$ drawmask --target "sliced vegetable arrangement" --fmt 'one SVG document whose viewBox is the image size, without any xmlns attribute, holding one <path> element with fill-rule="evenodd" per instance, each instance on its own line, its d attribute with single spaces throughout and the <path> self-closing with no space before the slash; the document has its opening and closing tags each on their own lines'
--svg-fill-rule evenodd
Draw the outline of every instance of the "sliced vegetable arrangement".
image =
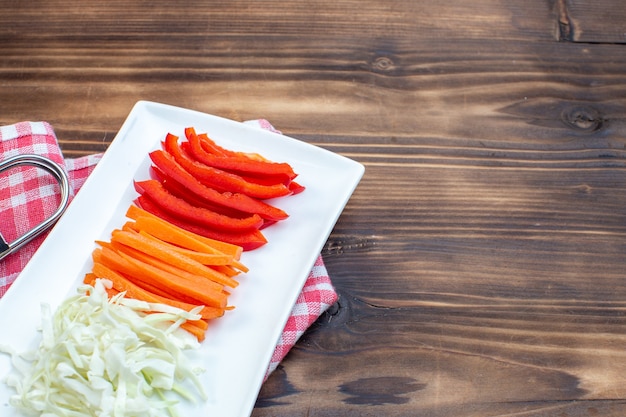
<svg viewBox="0 0 626 417">
<path fill-rule="evenodd" d="M 125 213 L 127 221 L 111 232 L 108 239 L 97 241 L 92 254 L 93 263 L 76 295 L 65 300 L 53 315 L 48 306 L 42 306 L 42 340 L 37 350 L 21 355 L 6 346 L 0 346 L 0 352 L 10 353 L 16 372 L 8 377 L 7 382 L 16 392 L 9 401 L 13 406 L 38 415 L 99 416 L 178 416 L 174 407 L 180 398 L 206 399 L 197 375 L 200 370 L 192 368 L 184 352 L 203 341 L 211 320 L 221 317 L 230 309 L 228 297 L 239 284 L 239 275 L 249 270 L 240 260 L 244 251 L 257 249 L 267 243 L 262 229 L 288 218 L 288 214 L 267 201 L 303 192 L 304 187 L 294 181 L 296 174 L 289 164 L 272 162 L 258 155 L 233 151 L 220 147 L 205 134 L 197 134 L 193 128 L 186 128 L 184 141 L 171 134 L 167 135 L 160 148 L 150 153 L 152 178 L 133 182 L 139 196 Z"/>
<path fill-rule="evenodd" d="M 193 368 L 188 364 L 184 351 L 203 342 L 211 320 L 221 317 L 233 307 L 228 304 L 228 296 L 239 285 L 238 276 L 249 271 L 241 261 L 243 252 L 256 249 L 267 243 L 262 229 L 288 218 L 288 214 L 267 201 L 303 192 L 304 187 L 293 181 L 297 176 L 289 164 L 272 162 L 256 154 L 241 153 L 220 147 L 205 134 L 197 134 L 193 128 L 186 128 L 184 142 L 168 133 L 160 148 L 150 153 L 152 178 L 134 182 L 138 197 L 125 213 L 127 221 L 111 232 L 109 239 L 97 241 L 92 254 L 93 265 L 86 274 L 76 296 L 68 298 L 52 316 L 49 307 L 43 309 L 42 340 L 38 350 L 23 356 L 2 345 L 0 350 L 11 354 L 17 371 L 6 382 L 16 390 L 10 404 L 38 415 L 99 416 L 176 416 L 175 405 L 179 396 L 190 399 L 206 398 Z"/>
<path fill-rule="evenodd" d="M 204 340 L 210 320 L 223 316 L 225 312 L 233 307 L 228 305 L 228 294 L 238 286 L 237 276 L 249 270 L 240 262 L 241 252 L 258 248 L 268 242 L 260 230 L 289 217 L 285 211 L 267 203 L 268 199 L 286 197 L 303 191 L 304 187 L 294 182 L 296 175 L 289 164 L 272 162 L 257 154 L 245 154 L 220 147 L 205 134 L 197 134 L 194 128 L 185 128 L 185 142 L 172 134 L 167 134 L 161 148 L 149 153 L 155 178 L 134 182 L 139 196 L 126 212 L 127 221 L 121 228 L 113 230 L 108 241 L 97 241 L 98 247 L 92 252 L 93 268 L 85 277 L 84 282 L 93 286 L 97 278 L 105 278 L 113 283 L 108 292 L 111 296 L 123 292 L 129 297 L 148 302 L 161 303 L 186 310 L 201 306 L 201 317 L 197 320 L 184 322 L 181 327 L 193 334 L 200 341 Z"/>
</svg>

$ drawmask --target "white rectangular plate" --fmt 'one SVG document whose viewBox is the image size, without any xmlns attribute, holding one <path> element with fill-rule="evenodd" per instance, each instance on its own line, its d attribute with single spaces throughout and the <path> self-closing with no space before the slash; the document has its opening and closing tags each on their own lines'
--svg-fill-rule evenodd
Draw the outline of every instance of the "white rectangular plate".
<svg viewBox="0 0 626 417">
<path fill-rule="evenodd" d="M 149 152 L 158 148 L 168 132 L 184 137 L 184 127 L 195 127 L 197 132 L 206 132 L 218 143 L 225 147 L 247 152 L 257 152 L 274 161 L 290 163 L 299 175 L 297 181 L 307 187 L 303 193 L 271 202 L 289 213 L 289 218 L 264 230 L 268 243 L 259 249 L 244 253 L 242 260 L 251 270 L 241 278 L 229 301 L 235 309 L 213 323 L 204 342 L 193 356 L 207 371 L 201 376 L 210 400 L 196 405 L 182 403 L 178 410 L 185 416 L 247 416 L 251 413 L 276 343 L 315 260 L 364 172 L 361 164 L 331 152 L 291 138 L 237 122 L 198 112 L 156 103 L 140 101 L 134 107 L 109 148 L 79 193 L 20 276 L 0 301 L 0 343 L 12 346 L 20 352 L 34 348 L 39 344 L 40 304 L 47 303 L 55 308 L 76 289 L 91 264 L 91 253 L 97 239 L 109 240 L 111 231 L 125 222 L 124 212 L 137 196 L 132 181 L 149 178 Z M 0 382 L 0 414 L 4 416 L 22 415 L 7 404 L 12 390 Z M 8 355 L 0 355 L 0 381 L 11 371 Z"/>
</svg>

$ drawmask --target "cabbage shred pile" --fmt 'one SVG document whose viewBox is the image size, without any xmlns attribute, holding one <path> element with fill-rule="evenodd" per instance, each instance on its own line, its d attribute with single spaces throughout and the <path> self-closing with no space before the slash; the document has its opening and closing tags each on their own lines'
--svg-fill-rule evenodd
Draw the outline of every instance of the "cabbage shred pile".
<svg viewBox="0 0 626 417">
<path fill-rule="evenodd" d="M 28 413 L 43 416 L 92 417 L 177 416 L 175 405 L 183 398 L 194 401 L 207 398 L 197 377 L 203 370 L 193 367 L 186 354 L 187 350 L 198 346 L 197 340 L 178 327 L 185 321 L 199 319 L 198 311 L 194 310 L 190 312 L 160 304 L 147 303 L 124 297 L 123 293 L 109 299 L 105 288 L 110 282 L 98 279 L 95 286 L 81 286 L 76 295 L 65 300 L 53 315 L 49 306 L 42 304 L 42 341 L 35 351 L 19 354 L 4 345 L 0 350 L 11 354 L 14 371 L 5 382 L 17 391 L 10 399 L 11 405 Z"/>
</svg>

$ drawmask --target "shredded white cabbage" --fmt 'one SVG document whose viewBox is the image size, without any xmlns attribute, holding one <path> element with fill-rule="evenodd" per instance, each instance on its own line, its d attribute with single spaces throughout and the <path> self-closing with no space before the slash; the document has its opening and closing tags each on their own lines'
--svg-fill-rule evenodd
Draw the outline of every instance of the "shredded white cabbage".
<svg viewBox="0 0 626 417">
<path fill-rule="evenodd" d="M 189 312 L 168 306 L 143 302 L 126 298 L 121 294 L 109 300 L 105 288 L 111 282 L 98 279 L 94 287 L 84 286 L 78 289 L 78 294 L 65 300 L 53 315 L 48 305 L 42 305 L 42 339 L 37 351 L 20 354 L 5 346 L 0 347 L 3 352 L 11 354 L 14 371 L 5 382 L 17 392 L 10 398 L 10 404 L 30 414 L 45 417 L 57 416 L 78 417 L 91 416 L 104 417 L 177 416 L 175 406 L 182 397 L 190 400 L 207 399 L 197 376 L 202 370 L 192 366 L 185 350 L 198 347 L 195 337 L 177 328 L 184 320 L 199 320 L 198 310 Z"/>
</svg>

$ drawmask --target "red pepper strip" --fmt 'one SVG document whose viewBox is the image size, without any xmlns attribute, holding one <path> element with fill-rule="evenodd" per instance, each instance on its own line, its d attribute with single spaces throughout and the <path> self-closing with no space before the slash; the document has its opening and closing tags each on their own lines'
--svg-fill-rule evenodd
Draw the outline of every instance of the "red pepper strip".
<svg viewBox="0 0 626 417">
<path fill-rule="evenodd" d="M 193 206 L 205 208 L 220 214 L 235 218 L 241 218 L 249 216 L 251 213 L 245 213 L 225 207 L 211 204 L 192 194 L 184 187 L 166 175 L 153 165 L 150 167 L 151 177 L 159 181 L 165 190 L 177 197 L 185 201 Z M 265 227 L 266 220 L 264 220 L 262 227 Z"/>
<path fill-rule="evenodd" d="M 210 139 L 206 133 L 197 134 L 200 141 L 200 143 L 203 149 L 208 152 L 216 155 L 225 156 L 241 157 L 267 162 L 272 162 L 261 155 L 257 153 L 247 153 L 229 150 L 220 146 L 211 139 Z"/>
<path fill-rule="evenodd" d="M 244 173 L 239 172 L 235 174 L 242 178 L 246 181 L 250 183 L 264 185 L 275 185 L 282 184 L 286 186 L 292 181 L 290 179 L 284 175 L 279 174 L 277 175 L 267 175 L 259 176 L 247 175 Z M 196 162 L 201 163 L 196 160 L 191 149 L 191 145 L 189 141 L 183 141 L 177 143 L 182 152 L 186 154 L 188 158 Z M 167 134 L 177 138 L 178 139 L 175 135 Z M 201 138 L 202 134 L 197 136 Z M 204 149 L 204 145 L 201 142 L 201 144 Z M 208 148 L 206 152 L 210 152 Z M 205 166 L 205 164 L 201 164 Z"/>
<path fill-rule="evenodd" d="M 196 160 L 210 166 L 232 172 L 243 173 L 254 176 L 263 176 L 267 175 L 276 176 L 283 176 L 286 182 L 292 180 L 297 176 L 289 164 L 285 163 L 266 162 L 238 156 L 224 157 L 213 155 L 203 150 L 198 136 L 192 128 L 186 128 L 185 133 L 190 145 L 191 152 Z"/>
<path fill-rule="evenodd" d="M 187 141 L 183 141 L 179 143 L 179 145 L 180 149 L 188 155 L 190 156 L 192 155 L 190 143 Z M 167 141 L 167 137 L 166 135 L 166 139 Z"/>
<path fill-rule="evenodd" d="M 276 175 L 272 176 L 268 175 L 264 175 L 263 177 L 257 176 L 251 176 L 241 173 L 236 174 L 241 177 L 245 181 L 249 183 L 264 185 L 268 186 L 282 184 L 288 186 L 292 181 L 288 179 L 283 175 Z M 186 141 L 179 143 L 177 142 L 179 147 L 189 158 L 193 160 L 192 155 L 190 144 L 188 141 Z M 262 159 L 264 157 L 258 156 Z M 202 135 L 198 135 L 199 137 Z M 201 164 L 205 166 L 207 165 Z"/>
<path fill-rule="evenodd" d="M 245 218 L 235 218 L 223 215 L 201 207 L 196 207 L 168 192 L 159 181 L 151 179 L 152 180 L 135 181 L 135 188 L 139 194 L 146 194 L 164 210 L 175 216 L 210 227 L 212 227 L 222 230 L 242 231 L 261 228 L 263 220 L 259 215 L 254 214 Z"/>
<path fill-rule="evenodd" d="M 267 175 L 262 177 L 257 177 L 241 173 L 236 174 L 241 177 L 246 181 L 250 183 L 269 186 L 273 185 L 280 184 L 287 186 L 293 181 L 288 179 L 284 176 L 271 176 Z M 181 146 L 181 148 L 184 152 L 184 148 L 188 148 L 190 147 Z M 188 145 L 188 142 L 185 142 L 181 145 Z M 188 156 L 192 154 L 188 152 Z"/>
<path fill-rule="evenodd" d="M 260 230 L 262 230 L 276 223 L 277 223 L 277 221 L 269 220 L 265 220 L 263 224 L 259 229 Z"/>
<path fill-rule="evenodd" d="M 305 190 L 305 186 L 302 185 L 293 181 L 289 184 L 289 189 L 290 189 L 293 195 L 298 194 L 304 191 Z"/>
<path fill-rule="evenodd" d="M 175 196 L 185 201 L 194 206 L 205 208 L 220 214 L 235 218 L 241 218 L 249 216 L 251 213 L 246 213 L 230 208 L 213 204 L 212 204 L 189 192 L 189 190 L 184 187 L 161 171 L 154 165 L 150 167 L 151 176 L 159 181 L 166 190 Z M 264 219 L 262 227 L 266 227 L 266 223 L 271 221 Z"/>
<path fill-rule="evenodd" d="M 286 196 L 291 194 L 290 189 L 283 184 L 263 185 L 252 183 L 247 181 L 239 175 L 212 167 L 203 164 L 194 160 L 180 148 L 177 137 L 173 135 L 168 134 L 163 145 L 165 151 L 171 155 L 179 165 L 205 185 L 214 188 L 223 192 L 226 191 L 244 194 L 254 198 L 262 200 Z"/>
<path fill-rule="evenodd" d="M 253 250 L 267 243 L 267 241 L 263 234 L 258 230 L 254 230 L 242 232 L 229 232 L 219 231 L 201 226 L 197 224 L 192 224 L 170 214 L 162 209 L 147 196 L 141 195 L 136 199 L 136 204 L 143 209 L 168 222 L 186 230 L 208 238 L 240 246 L 245 251 Z"/>
<path fill-rule="evenodd" d="M 238 154 L 235 152 L 221 147 L 209 138 L 207 134 L 203 133 L 197 135 L 200 140 L 201 145 L 204 150 L 209 153 L 219 156 L 235 156 Z"/>
<path fill-rule="evenodd" d="M 166 176 L 172 179 L 185 188 L 190 192 L 208 203 L 233 209 L 244 213 L 257 214 L 264 219 L 273 220 L 283 220 L 287 218 L 289 214 L 278 208 L 259 200 L 240 193 L 221 193 L 214 189 L 204 185 L 177 163 L 171 155 L 162 150 L 155 150 L 149 154 L 152 161 Z"/>
</svg>

